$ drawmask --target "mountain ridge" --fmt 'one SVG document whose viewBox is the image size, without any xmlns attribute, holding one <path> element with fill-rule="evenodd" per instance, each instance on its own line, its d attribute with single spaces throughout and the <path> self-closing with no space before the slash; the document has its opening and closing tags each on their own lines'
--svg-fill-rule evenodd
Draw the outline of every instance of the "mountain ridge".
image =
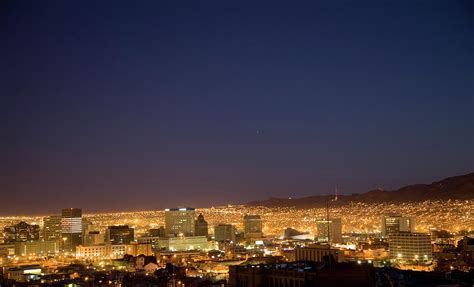
<svg viewBox="0 0 474 287">
<path fill-rule="evenodd" d="M 414 202 L 420 202 L 428 200 L 461 200 L 474 199 L 474 172 L 467 174 L 449 177 L 429 184 L 415 184 L 402 187 L 396 190 L 387 191 L 380 189 L 370 190 L 364 193 L 348 195 L 338 195 L 337 201 L 332 201 L 331 205 L 341 206 L 353 202 L 376 203 L 391 203 Z M 325 206 L 327 202 L 334 199 L 334 195 L 314 195 L 294 199 L 286 198 L 270 197 L 268 200 L 247 202 L 246 206 L 288 207 L 306 208 L 315 207 L 321 207 Z"/>
</svg>

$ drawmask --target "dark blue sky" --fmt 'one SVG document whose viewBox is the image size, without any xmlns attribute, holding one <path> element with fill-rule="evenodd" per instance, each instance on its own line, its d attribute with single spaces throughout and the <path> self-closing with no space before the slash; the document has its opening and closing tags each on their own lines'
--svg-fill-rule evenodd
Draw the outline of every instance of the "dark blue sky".
<svg viewBox="0 0 474 287">
<path fill-rule="evenodd" d="M 426 182 L 474 171 L 474 75 L 473 44 L 474 26 L 472 1 L 428 1 L 310 1 L 306 2 L 214 1 L 3 1 L 0 7 L 1 73 L 0 214 L 56 212 L 60 207 L 81 206 L 85 211 L 151 209 L 178 205 L 209 206 L 215 204 L 244 202 L 273 196 L 294 197 L 332 192 L 336 184 L 343 193 L 362 192 L 379 187 L 390 189 L 413 183 Z"/>
</svg>

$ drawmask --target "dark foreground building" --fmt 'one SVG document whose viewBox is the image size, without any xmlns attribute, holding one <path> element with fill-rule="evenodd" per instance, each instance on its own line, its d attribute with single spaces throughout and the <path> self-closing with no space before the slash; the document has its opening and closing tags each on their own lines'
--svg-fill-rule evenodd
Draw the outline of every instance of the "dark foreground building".
<svg viewBox="0 0 474 287">
<path fill-rule="evenodd" d="M 113 245 L 125 244 L 129 244 L 134 241 L 134 229 L 129 227 L 128 225 L 121 225 L 119 226 L 109 226 L 106 232 L 107 243 L 108 242 L 109 242 Z"/>
<path fill-rule="evenodd" d="M 329 268 L 324 263 L 304 262 L 293 262 L 289 263 L 266 264 L 254 265 L 230 266 L 229 275 L 229 287 L 290 287 L 329 286 L 348 286 L 375 286 L 375 281 L 373 278 L 373 267 L 368 265 L 342 264 L 335 263 Z"/>
</svg>

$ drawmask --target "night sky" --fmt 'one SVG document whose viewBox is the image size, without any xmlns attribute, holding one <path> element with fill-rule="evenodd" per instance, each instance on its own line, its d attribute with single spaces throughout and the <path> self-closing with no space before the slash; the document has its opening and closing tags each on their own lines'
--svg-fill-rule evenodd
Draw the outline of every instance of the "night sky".
<svg viewBox="0 0 474 287">
<path fill-rule="evenodd" d="M 265 199 L 272 196 L 285 197 L 332 193 L 336 185 L 342 193 L 364 192 L 374 188 L 394 189 L 407 184 L 422 183 L 474 171 L 474 14 L 472 1 L 328 1 L 302 2 L 242 1 L 3 1 L 0 5 L 0 214 L 35 214 L 56 213 L 61 207 L 81 207 L 87 212 L 118 210 L 146 210 L 188 205 L 198 207 Z"/>
</svg>

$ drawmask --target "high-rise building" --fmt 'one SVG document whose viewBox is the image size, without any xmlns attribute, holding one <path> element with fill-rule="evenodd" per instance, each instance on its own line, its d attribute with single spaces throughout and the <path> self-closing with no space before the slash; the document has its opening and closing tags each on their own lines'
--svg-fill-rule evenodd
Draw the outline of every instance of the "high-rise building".
<svg viewBox="0 0 474 287">
<path fill-rule="evenodd" d="M 103 244 L 105 241 L 105 237 L 103 233 L 96 229 L 94 225 L 90 220 L 83 218 L 83 225 L 82 223 L 83 229 L 83 245 L 86 246 L 90 246 L 94 245 Z"/>
<path fill-rule="evenodd" d="M 382 235 L 384 236 L 388 236 L 393 233 L 406 232 L 411 232 L 415 231 L 415 222 L 414 218 L 410 217 L 406 217 L 399 215 L 388 215 L 390 216 L 386 216 L 382 217 Z"/>
<path fill-rule="evenodd" d="M 389 236 L 389 247 L 390 257 L 391 261 L 401 264 L 405 264 L 424 265 L 431 264 L 432 260 L 432 254 L 431 237 L 429 234 L 419 233 L 403 232 L 398 233 L 391 233 Z"/>
<path fill-rule="evenodd" d="M 50 241 L 61 240 L 62 238 L 62 232 L 61 219 L 62 219 L 61 215 L 50 215 L 52 216 L 44 217 L 43 220 L 43 239 L 46 241 Z"/>
<path fill-rule="evenodd" d="M 201 214 L 200 214 L 195 221 L 195 236 L 203 236 L 208 237 L 208 224 L 206 220 L 205 222 L 204 216 Z"/>
<path fill-rule="evenodd" d="M 317 239 L 318 241 L 327 242 L 328 240 L 328 230 L 329 232 L 329 239 L 330 243 L 341 243 L 343 242 L 342 237 L 342 226 L 341 219 L 339 218 L 330 218 L 328 223 L 327 219 L 318 220 L 317 223 Z"/>
<path fill-rule="evenodd" d="M 4 242 L 7 243 L 23 242 L 32 241 L 38 241 L 39 237 L 40 229 L 38 225 L 31 225 L 27 223 L 22 221 L 17 224 L 10 226 L 4 228 Z"/>
<path fill-rule="evenodd" d="M 103 244 L 105 239 L 104 236 L 104 234 L 101 234 L 100 231 L 96 230 L 93 230 L 85 232 L 83 242 L 84 242 L 83 245 L 85 246 L 89 246 Z"/>
<path fill-rule="evenodd" d="M 235 243 L 236 241 L 235 230 L 235 226 L 231 224 L 220 224 L 214 227 L 215 239 L 216 241 L 221 242 L 227 241 Z"/>
<path fill-rule="evenodd" d="M 114 245 L 121 244 L 129 244 L 134 241 L 134 229 L 129 227 L 128 225 L 122 225 L 118 226 L 110 226 L 108 227 L 106 235 L 107 241 Z"/>
<path fill-rule="evenodd" d="M 62 215 L 61 224 L 62 228 L 63 250 L 71 252 L 75 252 L 77 246 L 82 245 L 82 210 L 77 208 L 71 208 L 67 209 L 62 209 Z"/>
<path fill-rule="evenodd" d="M 82 228 L 83 236 L 89 231 L 94 231 L 95 229 L 94 225 L 92 221 L 86 218 L 82 218 Z"/>
<path fill-rule="evenodd" d="M 176 235 L 193 236 L 194 234 L 194 225 L 195 209 L 193 208 L 188 207 L 184 208 L 174 208 L 165 210 L 165 230 L 167 236 L 178 236 Z"/>
<path fill-rule="evenodd" d="M 263 237 L 263 233 L 262 228 L 263 230 L 262 220 L 260 216 L 258 215 L 245 215 L 244 218 L 244 237 L 247 239 L 256 239 L 261 238 Z"/>
</svg>

